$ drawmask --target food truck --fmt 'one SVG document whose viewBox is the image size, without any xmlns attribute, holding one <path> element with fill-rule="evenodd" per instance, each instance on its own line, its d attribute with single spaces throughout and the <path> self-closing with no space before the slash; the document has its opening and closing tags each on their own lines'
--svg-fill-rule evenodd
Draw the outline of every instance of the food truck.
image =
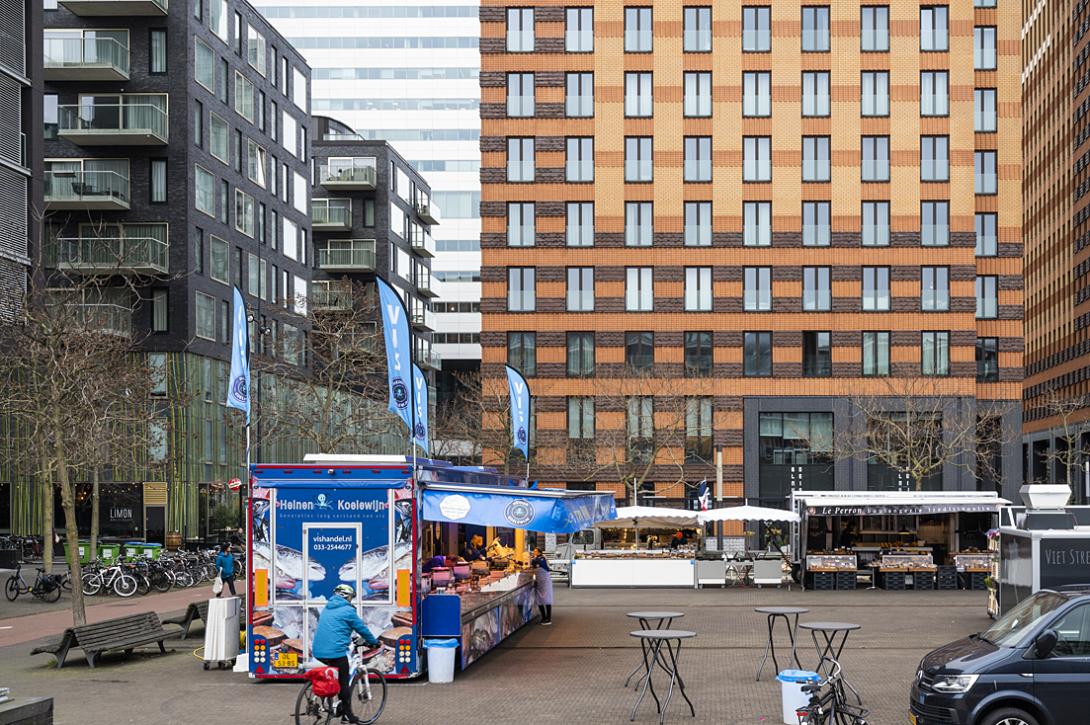
<svg viewBox="0 0 1090 725">
<path fill-rule="evenodd" d="M 247 550 L 249 672 L 254 678 L 298 678 L 314 664 L 310 652 L 318 618 L 336 586 L 344 582 L 355 587 L 357 613 L 384 647 L 372 663 L 393 678 L 412 678 L 424 671 L 423 640 L 429 637 L 459 637 L 463 668 L 535 617 L 533 575 L 516 556 L 490 562 L 486 567 L 460 564 L 425 573 L 423 564 L 435 555 L 456 554 L 460 527 L 468 526 L 569 533 L 616 515 L 612 494 L 531 488 L 526 479 L 509 477 L 487 468 L 454 466 L 446 462 L 398 456 L 312 456 L 302 464 L 253 464 Z"/>
<path fill-rule="evenodd" d="M 1045 509 L 1022 506 L 1005 507 L 1000 516 L 999 543 L 1000 557 L 998 583 L 999 614 L 1005 614 L 1023 599 L 1042 589 L 1058 589 L 1064 587 L 1090 588 L 1090 506 L 1067 506 L 1063 503 L 1059 507 Z"/>
</svg>

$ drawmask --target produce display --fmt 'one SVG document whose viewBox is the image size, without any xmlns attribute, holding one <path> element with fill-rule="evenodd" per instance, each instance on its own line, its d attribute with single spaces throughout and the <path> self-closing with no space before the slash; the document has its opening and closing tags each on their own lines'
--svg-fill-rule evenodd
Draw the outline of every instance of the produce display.
<svg viewBox="0 0 1090 725">
<path fill-rule="evenodd" d="M 810 571 L 853 571 L 859 569 L 856 554 L 842 551 L 835 552 L 821 552 L 808 554 L 806 558 L 806 568 Z"/>
<path fill-rule="evenodd" d="M 898 571 L 924 571 L 937 569 L 930 553 L 922 554 L 894 553 L 882 554 L 880 562 L 880 568 L 883 572 Z"/>
</svg>

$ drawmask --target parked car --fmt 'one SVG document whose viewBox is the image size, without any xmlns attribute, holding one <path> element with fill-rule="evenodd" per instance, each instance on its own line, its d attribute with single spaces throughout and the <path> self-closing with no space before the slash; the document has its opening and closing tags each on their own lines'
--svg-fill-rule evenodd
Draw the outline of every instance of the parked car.
<svg viewBox="0 0 1090 725">
<path fill-rule="evenodd" d="M 1041 590 L 1014 607 L 987 630 L 950 643 L 923 657 L 911 689 L 910 722 L 916 725 L 1073 725 L 1087 722 L 1087 693 L 1090 689 L 1090 586 L 1066 591 Z"/>
</svg>

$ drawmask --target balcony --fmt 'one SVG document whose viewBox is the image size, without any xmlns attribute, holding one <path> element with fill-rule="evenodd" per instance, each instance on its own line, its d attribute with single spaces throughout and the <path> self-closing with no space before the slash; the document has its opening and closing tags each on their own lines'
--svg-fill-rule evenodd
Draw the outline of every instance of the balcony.
<svg viewBox="0 0 1090 725">
<path fill-rule="evenodd" d="M 311 304 L 314 310 L 331 311 L 346 311 L 353 308 L 352 289 L 350 284 L 333 281 L 313 281 L 311 287 Z"/>
<path fill-rule="evenodd" d="M 426 347 L 418 345 L 414 358 L 415 363 L 425 370 L 429 369 L 436 371 L 440 371 L 442 366 L 442 359 L 441 355 L 429 346 Z"/>
<path fill-rule="evenodd" d="M 87 329 L 106 334 L 128 337 L 132 336 L 131 309 L 122 305 L 107 303 L 73 303 L 76 319 Z"/>
<path fill-rule="evenodd" d="M 411 244 L 411 248 L 419 255 L 423 257 L 432 258 L 436 256 L 436 246 L 433 237 L 421 227 L 413 225 Z"/>
<path fill-rule="evenodd" d="M 44 38 L 44 79 L 52 81 L 127 81 L 129 77 L 129 48 L 118 39 L 110 37 L 57 37 L 48 35 Z"/>
<path fill-rule="evenodd" d="M 351 199 L 312 199 L 311 208 L 312 230 L 317 231 L 347 231 L 351 229 Z"/>
<path fill-rule="evenodd" d="M 437 291 L 433 287 L 433 283 L 430 269 L 421 265 L 416 265 L 415 276 L 415 285 L 419 294 L 424 297 L 435 298 L 439 296 Z"/>
<path fill-rule="evenodd" d="M 431 225 L 436 225 L 440 224 L 440 209 L 435 203 L 429 200 L 418 200 L 414 205 L 417 213 L 423 221 Z"/>
<path fill-rule="evenodd" d="M 82 170 L 76 171 L 46 170 L 44 174 L 44 201 L 50 210 L 117 210 L 122 211 L 130 209 L 130 183 L 128 178 L 117 172 L 104 170 L 94 171 Z"/>
<path fill-rule="evenodd" d="M 168 0 L 60 0 L 60 4 L 64 5 L 69 11 L 78 16 L 85 17 L 116 17 L 139 16 L 166 16 L 168 12 Z"/>
<path fill-rule="evenodd" d="M 411 299 L 411 306 L 410 320 L 413 327 L 418 330 L 425 331 L 435 331 L 433 313 L 421 300 Z"/>
<path fill-rule="evenodd" d="M 166 98 L 166 94 L 144 96 L 150 99 L 161 99 L 162 102 L 133 102 L 97 103 L 89 96 L 80 105 L 63 105 L 58 108 L 59 123 L 58 135 L 79 145 L 86 146 L 109 145 L 161 146 L 168 144 L 168 115 L 165 110 Z M 124 98 L 120 96 L 105 96 L 112 99 Z M 130 96 L 125 98 L 140 98 L 140 96 Z"/>
<path fill-rule="evenodd" d="M 375 157 L 328 158 L 328 163 L 319 166 L 319 184 L 327 189 L 348 190 L 375 190 L 377 175 Z"/>
<path fill-rule="evenodd" d="M 323 270 L 337 272 L 375 272 L 375 256 L 376 244 L 375 240 L 331 240 L 318 248 L 317 253 L 318 267 Z"/>
<path fill-rule="evenodd" d="M 151 275 L 168 273 L 169 244 L 166 240 L 153 237 L 135 237 L 105 237 L 60 238 L 56 240 L 56 268 L 83 273 L 145 274 Z"/>
</svg>

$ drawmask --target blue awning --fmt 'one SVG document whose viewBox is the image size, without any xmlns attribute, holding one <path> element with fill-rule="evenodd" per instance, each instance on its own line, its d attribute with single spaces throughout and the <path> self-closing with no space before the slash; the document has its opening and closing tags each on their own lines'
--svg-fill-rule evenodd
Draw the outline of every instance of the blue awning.
<svg viewBox="0 0 1090 725">
<path fill-rule="evenodd" d="M 432 521 L 506 527 L 549 533 L 570 533 L 616 517 L 615 497 L 610 493 L 601 493 L 555 489 L 513 489 L 500 487 L 429 483 L 421 495 L 424 519 Z"/>
</svg>

